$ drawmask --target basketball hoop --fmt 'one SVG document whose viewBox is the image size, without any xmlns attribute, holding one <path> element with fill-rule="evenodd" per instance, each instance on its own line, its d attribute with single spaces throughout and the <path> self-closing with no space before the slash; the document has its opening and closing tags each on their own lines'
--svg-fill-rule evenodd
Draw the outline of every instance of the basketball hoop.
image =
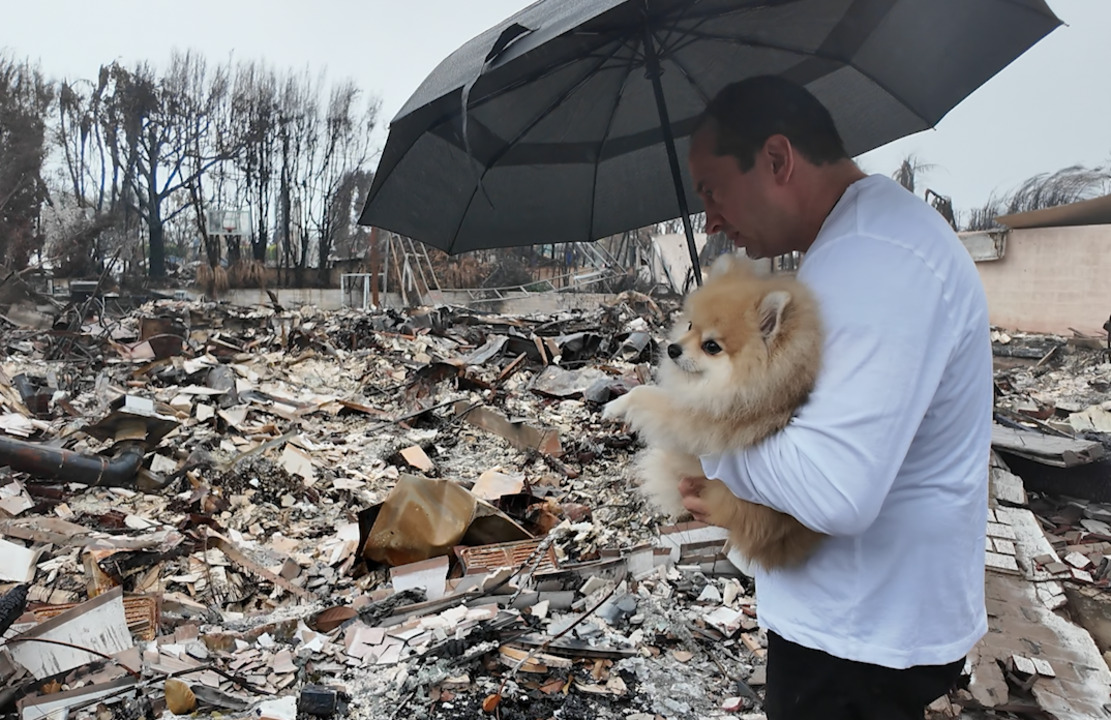
<svg viewBox="0 0 1111 720">
<path fill-rule="evenodd" d="M 216 236 L 246 236 L 250 234 L 252 225 L 251 211 L 247 209 L 210 208 L 207 213 L 208 234 Z"/>
</svg>

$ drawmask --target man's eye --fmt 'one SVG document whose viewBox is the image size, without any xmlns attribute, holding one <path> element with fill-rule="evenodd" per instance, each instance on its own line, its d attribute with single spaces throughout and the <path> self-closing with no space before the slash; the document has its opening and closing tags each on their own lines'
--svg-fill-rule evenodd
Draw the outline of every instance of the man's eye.
<svg viewBox="0 0 1111 720">
<path fill-rule="evenodd" d="M 715 355 L 721 352 L 722 350 L 721 346 L 716 341 L 708 340 L 701 345 L 703 351 L 710 355 Z"/>
</svg>

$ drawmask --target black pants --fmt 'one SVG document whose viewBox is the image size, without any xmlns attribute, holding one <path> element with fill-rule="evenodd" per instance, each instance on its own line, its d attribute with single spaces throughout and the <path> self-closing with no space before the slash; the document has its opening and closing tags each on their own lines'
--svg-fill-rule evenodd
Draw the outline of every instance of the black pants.
<svg viewBox="0 0 1111 720">
<path fill-rule="evenodd" d="M 923 720 L 926 706 L 950 690 L 960 675 L 964 665 L 964 659 L 942 666 L 918 666 L 901 670 L 837 658 L 824 652 L 800 646 L 769 631 L 768 643 L 765 710 L 768 720 Z"/>
</svg>

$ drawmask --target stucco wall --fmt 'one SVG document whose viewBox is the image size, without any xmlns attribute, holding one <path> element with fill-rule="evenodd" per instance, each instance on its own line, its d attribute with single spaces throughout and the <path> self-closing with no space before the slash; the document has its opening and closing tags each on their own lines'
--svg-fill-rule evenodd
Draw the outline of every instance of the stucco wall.
<svg viewBox="0 0 1111 720">
<path fill-rule="evenodd" d="M 1071 327 L 1087 334 L 1103 335 L 1102 325 L 1111 314 L 1111 225 L 1022 229 L 1012 230 L 1007 237 L 1005 252 L 1001 260 L 976 263 L 987 294 L 992 325 L 1008 329 L 1071 335 Z"/>
</svg>

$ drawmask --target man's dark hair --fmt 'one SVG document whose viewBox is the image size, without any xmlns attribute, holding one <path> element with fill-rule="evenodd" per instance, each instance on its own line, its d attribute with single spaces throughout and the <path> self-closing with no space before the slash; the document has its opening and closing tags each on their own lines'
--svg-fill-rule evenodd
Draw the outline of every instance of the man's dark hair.
<svg viewBox="0 0 1111 720">
<path fill-rule="evenodd" d="M 785 135 L 803 157 L 813 164 L 820 165 L 848 158 L 844 145 L 828 110 L 805 88 L 781 77 L 766 75 L 745 79 L 726 86 L 708 104 L 697 124 L 698 131 L 712 122 L 716 133 L 716 155 L 733 155 L 744 173 L 754 166 L 756 154 L 773 134 Z"/>
</svg>

